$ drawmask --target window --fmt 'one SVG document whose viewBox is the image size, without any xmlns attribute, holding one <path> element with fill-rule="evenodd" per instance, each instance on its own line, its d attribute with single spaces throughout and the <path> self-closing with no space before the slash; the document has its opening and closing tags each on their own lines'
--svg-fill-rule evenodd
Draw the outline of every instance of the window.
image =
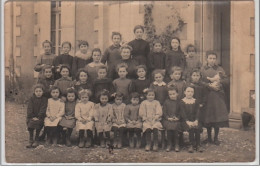
<svg viewBox="0 0 260 173">
<path fill-rule="evenodd" d="M 51 4 L 51 41 L 53 45 L 52 49 L 52 53 L 60 55 L 61 39 L 61 1 L 52 1 Z"/>
<path fill-rule="evenodd" d="M 250 54 L 250 72 L 255 72 L 255 55 L 254 54 Z"/>
<path fill-rule="evenodd" d="M 253 36 L 255 35 L 255 18 L 254 17 L 250 17 L 250 35 Z"/>
</svg>

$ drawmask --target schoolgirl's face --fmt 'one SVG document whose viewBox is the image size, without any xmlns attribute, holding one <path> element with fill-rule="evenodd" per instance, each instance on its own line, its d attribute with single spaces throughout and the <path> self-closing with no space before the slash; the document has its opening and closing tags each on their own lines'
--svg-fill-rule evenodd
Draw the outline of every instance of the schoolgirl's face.
<svg viewBox="0 0 260 173">
<path fill-rule="evenodd" d="M 187 52 L 190 58 L 194 57 L 196 52 L 195 53 L 195 48 L 193 47 L 189 47 L 188 50 L 188 52 Z"/>
<path fill-rule="evenodd" d="M 133 98 L 132 97 L 131 102 L 133 105 L 137 105 L 139 102 L 139 98 Z"/>
<path fill-rule="evenodd" d="M 89 101 L 89 97 L 88 94 L 85 94 L 81 95 L 81 100 L 84 104 L 85 103 Z"/>
<path fill-rule="evenodd" d="M 155 98 L 155 93 L 153 92 L 148 92 L 146 97 L 147 97 L 148 102 L 149 101 L 153 101 Z"/>
<path fill-rule="evenodd" d="M 108 96 L 106 95 L 101 95 L 100 98 L 101 105 L 102 104 L 104 105 L 108 103 Z"/>
<path fill-rule="evenodd" d="M 45 43 L 44 42 L 43 47 L 45 54 L 47 54 L 51 53 L 51 47 L 50 43 Z"/>
<path fill-rule="evenodd" d="M 121 41 L 121 36 L 119 35 L 115 35 L 112 37 L 112 41 L 115 46 L 119 46 Z"/>
<path fill-rule="evenodd" d="M 51 95 L 53 99 L 58 99 L 60 94 L 60 93 L 58 89 L 53 89 L 55 90 L 51 90 Z"/>
<path fill-rule="evenodd" d="M 84 72 L 80 72 L 79 77 L 80 82 L 86 82 L 88 77 L 86 73 Z"/>
<path fill-rule="evenodd" d="M 186 98 L 190 99 L 193 98 L 194 93 L 194 89 L 190 87 L 187 87 L 185 91 L 184 92 L 184 93 L 186 97 Z"/>
<path fill-rule="evenodd" d="M 44 70 L 44 74 L 45 78 L 51 78 L 52 76 L 52 70 L 53 69 L 49 68 Z"/>
<path fill-rule="evenodd" d="M 69 53 L 71 49 L 70 45 L 68 44 L 64 44 L 62 47 L 63 53 L 65 54 L 69 54 Z"/>
<path fill-rule="evenodd" d="M 67 95 L 67 99 L 69 102 L 73 102 L 74 101 L 76 96 L 75 97 L 75 93 L 68 93 Z"/>
<path fill-rule="evenodd" d="M 154 78 L 156 82 L 161 83 L 163 80 L 163 75 L 159 73 L 158 73 L 154 75 Z"/>
<path fill-rule="evenodd" d="M 144 78 L 146 76 L 146 72 L 145 69 L 141 68 L 140 68 L 137 70 L 137 74 L 139 78 Z"/>
<path fill-rule="evenodd" d="M 172 80 L 180 80 L 182 72 L 177 70 L 173 72 L 170 77 L 171 77 Z"/>
<path fill-rule="evenodd" d="M 62 69 L 60 73 L 62 77 L 68 77 L 69 75 L 69 69 L 65 68 L 62 68 Z"/>
<path fill-rule="evenodd" d="M 93 60 L 95 63 L 99 63 L 101 59 L 101 53 L 98 51 L 94 51 L 96 52 L 93 52 L 92 56 Z"/>
<path fill-rule="evenodd" d="M 79 48 L 81 53 L 86 54 L 88 50 L 88 46 L 87 45 L 81 44 Z"/>
<path fill-rule="evenodd" d="M 177 100 L 178 96 L 178 94 L 176 90 L 172 90 L 168 91 L 169 98 L 172 100 Z"/>
<path fill-rule="evenodd" d="M 105 78 L 107 75 L 107 70 L 105 69 L 99 69 L 98 72 L 98 78 L 101 79 Z"/>
<path fill-rule="evenodd" d="M 155 52 L 161 52 L 162 50 L 162 44 L 160 43 L 155 43 L 153 47 Z"/>
<path fill-rule="evenodd" d="M 172 39 L 171 44 L 172 49 L 177 51 L 179 46 L 180 46 L 180 44 L 178 40 L 176 39 Z"/>
<path fill-rule="evenodd" d="M 115 100 L 115 104 L 118 105 L 122 104 L 123 100 L 123 98 L 121 97 L 116 97 Z"/>
<path fill-rule="evenodd" d="M 134 34 L 135 34 L 136 39 L 142 39 L 142 37 L 144 33 L 142 29 L 140 28 L 141 29 L 136 29 Z"/>
<path fill-rule="evenodd" d="M 194 83 L 198 83 L 200 79 L 201 75 L 200 76 L 200 72 L 193 72 L 191 76 L 191 81 Z"/>
<path fill-rule="evenodd" d="M 127 71 L 125 67 L 122 67 L 118 69 L 118 74 L 120 78 L 125 78 L 128 72 Z"/>
<path fill-rule="evenodd" d="M 37 88 L 34 90 L 34 94 L 37 95 L 35 96 L 39 98 L 40 97 L 43 95 L 43 89 L 41 88 Z"/>
<path fill-rule="evenodd" d="M 123 50 L 122 48 L 121 55 L 123 60 L 126 60 L 130 58 L 131 53 L 130 49 L 126 48 L 124 48 Z"/>
<path fill-rule="evenodd" d="M 208 55 L 207 60 L 208 65 L 210 66 L 214 66 L 216 63 L 217 57 L 215 56 L 217 55 L 212 54 Z"/>
</svg>

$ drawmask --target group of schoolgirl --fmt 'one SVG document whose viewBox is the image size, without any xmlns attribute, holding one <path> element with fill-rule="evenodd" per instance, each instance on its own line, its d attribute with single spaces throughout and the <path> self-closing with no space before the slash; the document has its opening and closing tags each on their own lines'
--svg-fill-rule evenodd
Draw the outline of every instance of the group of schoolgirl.
<svg viewBox="0 0 260 173">
<path fill-rule="evenodd" d="M 153 43 L 153 50 L 150 51 L 149 43 L 142 39 L 144 28 L 139 25 L 134 28 L 135 39 L 126 45 L 120 46 L 122 35 L 116 31 L 112 33 L 113 45 L 107 48 L 103 56 L 98 48 L 93 49 L 90 56 L 88 49 L 88 44 L 85 40 L 79 43 L 79 50 L 74 58 L 69 53 L 72 44 L 65 41 L 62 45 L 63 54 L 56 57 L 51 53 L 51 44 L 48 40 L 42 43 L 45 53 L 38 58 L 35 70 L 40 72 L 38 83 L 34 88 L 34 93 L 28 103 L 27 124 L 30 138 L 28 147 L 37 147 L 39 143 L 39 135 L 43 126 L 47 136 L 46 144 L 57 144 L 59 137 L 67 146 L 71 146 L 70 136 L 75 126 L 79 136 L 79 147 L 91 147 L 93 143 L 93 135 L 97 134 L 102 148 L 111 145 L 117 148 L 122 147 L 126 129 L 130 148 L 140 148 L 142 133 L 145 138 L 145 150 L 158 150 L 158 132 L 162 133 L 162 148 L 165 148 L 165 135 L 167 139 L 167 151 L 171 151 L 174 141 L 174 149 L 177 153 L 180 149 L 179 144 L 183 144 L 183 131 L 189 131 L 189 152 L 196 150 L 201 152 L 200 135 L 202 125 L 207 128 L 208 136 L 207 142 L 213 143 L 211 135 L 212 127 L 215 131 L 214 142 L 217 146 L 220 143 L 218 139 L 219 128 L 228 126 L 228 114 L 224 98 L 225 94 L 223 88 L 227 81 L 224 70 L 216 64 L 217 55 L 213 52 L 208 52 L 206 65 L 202 67 L 196 53 L 196 48 L 192 45 L 187 46 L 187 56 L 181 51 L 179 38 L 174 37 L 171 42 L 171 48 L 165 54 L 162 50 L 163 44 L 156 39 Z M 114 137 L 109 136 L 111 130 Z M 134 139 L 136 134 L 136 144 Z M 34 139 L 34 130 L 36 134 Z M 153 135 L 153 143 L 151 140 Z"/>
</svg>

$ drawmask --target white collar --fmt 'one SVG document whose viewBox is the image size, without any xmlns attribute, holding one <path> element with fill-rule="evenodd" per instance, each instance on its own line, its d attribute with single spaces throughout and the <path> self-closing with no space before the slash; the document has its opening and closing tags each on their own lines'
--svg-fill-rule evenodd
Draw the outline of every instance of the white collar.
<svg viewBox="0 0 260 173">
<path fill-rule="evenodd" d="M 187 104 L 194 104 L 196 99 L 195 98 L 189 99 L 185 97 L 185 98 L 182 99 L 183 102 Z"/>
<path fill-rule="evenodd" d="M 161 83 L 159 83 L 156 81 L 154 81 L 153 84 L 155 85 L 162 86 L 166 86 L 166 84 L 163 80 Z"/>
</svg>

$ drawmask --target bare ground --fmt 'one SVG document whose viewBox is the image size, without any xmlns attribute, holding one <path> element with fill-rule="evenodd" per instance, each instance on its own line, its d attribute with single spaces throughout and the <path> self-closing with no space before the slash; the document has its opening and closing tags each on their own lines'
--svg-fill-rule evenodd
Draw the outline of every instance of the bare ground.
<svg viewBox="0 0 260 173">
<path fill-rule="evenodd" d="M 168 153 L 164 150 L 159 150 L 159 152 L 145 152 L 144 149 L 132 149 L 126 148 L 114 150 L 114 154 L 109 154 L 108 150 L 97 146 L 88 149 L 86 148 L 78 148 L 76 144 L 72 147 L 68 147 L 60 145 L 56 147 L 51 146 L 45 147 L 42 142 L 41 145 L 34 149 L 28 149 L 25 147 L 28 143 L 28 134 L 25 122 L 26 116 L 26 105 L 23 105 L 12 102 L 6 102 L 5 109 L 5 157 L 7 163 L 128 163 L 204 163 L 208 163 L 243 162 L 253 162 L 255 159 L 255 133 L 253 130 L 245 131 L 236 129 L 226 128 L 220 129 L 219 137 L 221 142 L 220 146 L 211 145 L 203 145 L 205 150 L 202 154 L 196 152 L 191 154 L 187 152 L 187 149 L 183 149 L 177 153 L 173 151 Z M 206 137 L 206 131 L 205 128 L 201 137 L 203 141 Z M 75 144 L 76 138 L 75 132 L 73 138 Z M 187 134 L 185 134 L 185 139 L 187 142 Z"/>
</svg>

